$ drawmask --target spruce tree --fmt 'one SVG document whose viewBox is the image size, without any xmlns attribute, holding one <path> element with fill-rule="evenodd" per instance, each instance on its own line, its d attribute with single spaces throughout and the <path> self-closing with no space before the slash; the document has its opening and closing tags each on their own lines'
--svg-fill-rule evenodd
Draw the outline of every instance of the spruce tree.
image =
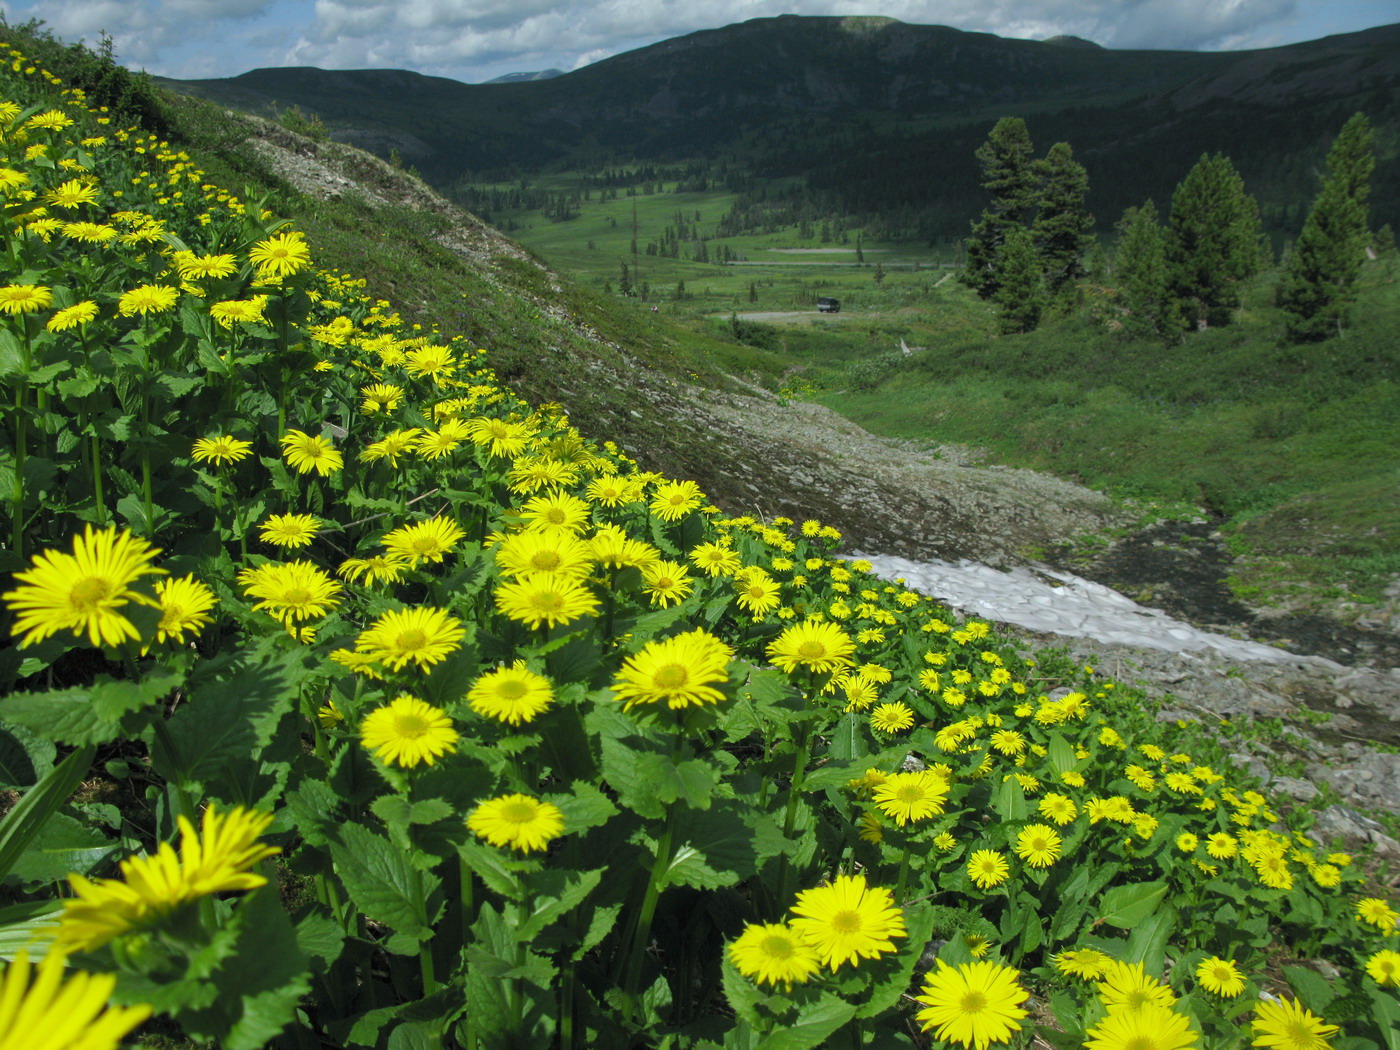
<svg viewBox="0 0 1400 1050">
<path fill-rule="evenodd" d="M 1125 312 L 1123 321 L 1124 329 L 1134 335 L 1174 334 L 1175 316 L 1169 297 L 1165 250 L 1166 239 L 1153 201 L 1149 199 L 1139 208 L 1128 208 L 1117 225 L 1120 235 L 1115 260 L 1114 277 Z"/>
<path fill-rule="evenodd" d="M 1278 303 L 1285 313 L 1288 337 L 1295 342 L 1318 340 L 1340 331 L 1355 295 L 1355 284 L 1370 238 L 1368 223 L 1368 203 L 1371 175 L 1375 165 L 1372 130 L 1366 117 L 1358 112 L 1347 122 L 1328 153 L 1326 177 L 1294 247 L 1278 291 Z"/>
<path fill-rule="evenodd" d="M 992 194 L 992 201 L 972 227 L 972 235 L 967 241 L 966 265 L 960 279 L 985 299 L 994 297 L 1001 282 L 996 266 L 996 259 L 1010 227 L 1024 227 L 1036 202 L 1037 176 L 1032 158 L 1032 144 L 1024 119 L 1017 117 L 1007 117 L 997 121 L 986 142 L 974 153 L 982 168 L 982 187 Z"/>
<path fill-rule="evenodd" d="M 1093 216 L 1083 207 L 1089 186 L 1086 168 L 1073 159 L 1069 143 L 1061 142 L 1052 146 L 1044 159 L 1035 162 L 1034 169 L 1040 180 L 1036 201 L 1038 209 L 1031 231 L 1034 244 L 1041 258 L 1047 294 L 1053 299 L 1073 289 L 1074 284 L 1086 275 L 1084 260 L 1093 240 Z"/>
<path fill-rule="evenodd" d="M 1018 223 L 1006 227 L 1004 240 L 994 260 L 994 267 L 998 277 L 998 285 L 991 298 L 1000 309 L 999 320 L 1001 331 L 1006 334 L 1028 332 L 1037 327 L 1047 304 L 1042 263 L 1028 231 Z"/>
<path fill-rule="evenodd" d="M 1174 191 L 1168 225 L 1166 252 L 1170 296 L 1179 304 L 1185 324 L 1193 325 L 1202 318 L 1212 325 L 1228 324 L 1231 311 L 1239 304 L 1239 283 L 1258 271 L 1262 259 L 1258 205 L 1245 191 L 1243 181 L 1227 157 L 1219 153 L 1212 158 L 1204 154 Z"/>
</svg>

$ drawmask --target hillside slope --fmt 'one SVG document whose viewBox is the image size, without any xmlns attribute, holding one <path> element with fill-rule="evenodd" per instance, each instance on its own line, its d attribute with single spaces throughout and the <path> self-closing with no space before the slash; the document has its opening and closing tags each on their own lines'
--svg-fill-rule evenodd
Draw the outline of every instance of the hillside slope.
<svg viewBox="0 0 1400 1050">
<path fill-rule="evenodd" d="M 1106 496 L 1032 471 L 972 466 L 962 459 L 882 441 L 820 406 L 782 403 L 765 390 L 720 376 L 720 388 L 696 385 L 675 363 L 643 361 L 638 344 L 625 345 L 597 328 L 607 320 L 578 309 L 563 278 L 469 213 L 458 209 L 414 177 L 350 146 L 312 141 L 266 120 L 239 119 L 245 144 L 280 178 L 313 201 L 358 200 L 370 221 L 393 224 L 401 207 L 435 220 L 430 238 L 452 255 L 452 267 L 505 295 L 519 297 L 534 309 L 501 326 L 454 310 L 473 338 L 488 340 L 504 377 L 533 400 L 559 402 L 587 436 L 613 439 L 648 468 L 698 481 L 717 503 L 734 513 L 818 517 L 840 529 L 854 548 L 918 558 L 973 558 L 994 563 L 1010 561 L 1026 548 L 1051 545 L 1082 531 L 1100 529 L 1120 516 Z M 319 233 L 314 203 L 306 227 Z M 397 289 L 394 294 L 412 304 L 413 290 Z"/>
</svg>

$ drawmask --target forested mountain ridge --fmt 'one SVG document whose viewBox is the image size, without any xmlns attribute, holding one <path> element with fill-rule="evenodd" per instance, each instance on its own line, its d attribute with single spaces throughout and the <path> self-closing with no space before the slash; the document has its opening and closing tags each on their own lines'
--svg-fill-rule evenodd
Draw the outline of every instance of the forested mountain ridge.
<svg viewBox="0 0 1400 1050">
<path fill-rule="evenodd" d="M 624 165 L 686 165 L 712 179 L 802 178 L 804 192 L 823 195 L 826 208 L 855 216 L 880 216 L 891 237 L 961 236 L 980 205 L 971 154 L 998 116 L 1022 115 L 1037 142 L 1071 141 L 1094 181 L 1090 203 L 1104 227 L 1145 197 L 1168 198 L 1175 182 L 1203 152 L 1228 151 L 1261 204 L 1265 227 L 1287 236 L 1297 231 L 1316 187 L 1314 171 L 1338 127 L 1353 111 L 1365 111 L 1379 133 L 1375 223 L 1399 220 L 1400 166 L 1394 163 L 1400 129 L 1400 25 L 1249 52 L 1118 51 L 1090 46 L 1019 40 L 879 18 L 781 16 L 690 34 L 611 58 L 551 80 L 475 86 L 398 70 L 328 71 L 311 68 L 260 69 L 224 80 L 162 81 L 173 88 L 240 108 L 283 110 L 293 104 L 325 121 L 333 136 L 388 155 L 394 150 L 438 187 L 526 176 L 547 170 L 593 171 Z"/>
</svg>

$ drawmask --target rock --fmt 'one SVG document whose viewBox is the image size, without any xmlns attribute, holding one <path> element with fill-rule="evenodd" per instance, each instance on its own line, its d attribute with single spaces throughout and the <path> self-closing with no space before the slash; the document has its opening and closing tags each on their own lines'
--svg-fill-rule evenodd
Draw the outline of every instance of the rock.
<svg viewBox="0 0 1400 1050">
<path fill-rule="evenodd" d="M 1326 838 L 1337 838 L 1352 846 L 1372 845 L 1378 855 L 1389 859 L 1400 859 L 1400 843 L 1384 833 L 1382 824 L 1346 806 L 1334 805 L 1326 808 L 1317 815 L 1314 831 L 1316 835 Z"/>
<path fill-rule="evenodd" d="M 1270 782 L 1270 786 L 1273 790 L 1287 795 L 1300 801 L 1310 801 L 1318 796 L 1319 790 L 1311 781 L 1288 777 L 1276 777 Z"/>
</svg>

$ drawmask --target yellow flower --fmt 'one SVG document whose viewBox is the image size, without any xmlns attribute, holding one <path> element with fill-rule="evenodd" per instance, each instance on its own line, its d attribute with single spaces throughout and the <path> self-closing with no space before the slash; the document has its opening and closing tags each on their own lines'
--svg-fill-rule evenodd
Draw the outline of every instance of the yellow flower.
<svg viewBox="0 0 1400 1050">
<path fill-rule="evenodd" d="M 1136 1009 L 1110 1010 L 1109 1015 L 1087 1032 L 1084 1047 L 1088 1050 L 1183 1050 L 1196 1042 L 1198 1034 L 1190 1028 L 1189 1018 L 1161 1004 L 1150 1003 Z"/>
<path fill-rule="evenodd" d="M 309 545 L 317 534 L 322 524 L 320 520 L 309 514 L 275 514 L 269 516 L 262 525 L 259 537 L 262 541 L 286 548 L 297 548 Z"/>
<path fill-rule="evenodd" d="M 118 311 L 122 316 L 145 315 L 166 312 L 173 308 L 179 296 L 179 290 L 173 287 L 150 284 L 138 287 L 122 294 L 118 302 Z"/>
<path fill-rule="evenodd" d="M 892 818 L 901 828 L 911 821 L 918 821 L 943 813 L 949 791 L 947 780 L 932 771 L 926 770 L 895 773 L 874 789 L 873 799 L 880 811 Z"/>
<path fill-rule="evenodd" d="M 343 457 L 326 437 L 309 435 L 293 428 L 279 439 L 284 449 L 284 457 L 288 464 L 303 474 L 314 472 L 321 476 L 327 476 L 343 468 Z"/>
<path fill-rule="evenodd" d="M 749 924 L 728 948 L 730 959 L 740 973 L 762 984 L 781 985 L 790 990 L 793 984 L 806 983 L 820 968 L 821 962 L 816 950 L 802 940 L 787 924 Z"/>
<path fill-rule="evenodd" d="M 473 833 L 498 847 L 507 847 L 522 852 L 546 849 L 551 841 L 564 833 L 563 813 L 554 805 L 523 794 L 513 794 L 492 799 L 478 805 L 468 817 L 467 826 Z"/>
<path fill-rule="evenodd" d="M 1000 852 L 991 850 L 978 850 L 973 853 L 967 865 L 967 873 L 980 889 L 990 889 L 1005 881 L 1009 875 L 1009 866 L 1005 858 Z"/>
<path fill-rule="evenodd" d="M 922 993 L 914 998 L 927 1006 L 916 1015 L 924 1031 L 936 1028 L 935 1037 L 940 1040 L 984 1050 L 992 1043 L 1007 1043 L 1021 1027 L 1019 1021 L 1028 1015 L 1019 1005 L 1030 995 L 1017 981 L 1019 971 L 987 960 L 953 967 L 939 959 L 937 971 L 926 974 Z"/>
<path fill-rule="evenodd" d="M 512 666 L 499 668 L 478 678 L 468 691 L 467 698 L 469 705 L 474 712 L 513 725 L 531 722 L 553 703 L 554 695 L 551 680 L 527 669 L 523 660 L 517 660 Z"/>
<path fill-rule="evenodd" d="M 654 494 L 650 504 L 651 513 L 656 517 L 667 522 L 679 520 L 698 507 L 704 500 L 704 495 L 695 481 L 686 480 L 668 482 L 658 487 Z"/>
<path fill-rule="evenodd" d="M 87 323 L 94 319 L 98 312 L 97 304 L 92 301 L 84 301 L 56 311 L 46 323 L 46 329 L 54 332 L 67 330 Z"/>
<path fill-rule="evenodd" d="M 465 631 L 460 620 L 439 608 L 419 606 L 413 608 L 386 611 L 356 639 L 355 649 L 396 672 L 411 661 L 421 670 L 440 662 L 460 647 Z"/>
<path fill-rule="evenodd" d="M 28 952 L 21 948 L 0 976 L 0 1050 L 117 1050 L 124 1036 L 152 1014 L 150 1005 L 108 1006 L 118 978 L 113 974 L 96 974 L 77 971 L 70 975 L 65 973 L 66 953 L 53 948 L 37 966 L 31 966 Z"/>
<path fill-rule="evenodd" d="M 258 295 L 251 298 L 242 300 L 227 300 L 214 303 L 210 306 L 210 316 L 224 328 L 229 329 L 234 323 L 249 324 L 265 322 L 264 312 L 269 298 L 265 295 Z"/>
<path fill-rule="evenodd" d="M 1400 914 L 1382 898 L 1366 898 L 1357 903 L 1355 913 L 1358 920 L 1376 927 L 1387 933 L 1395 933 Z"/>
<path fill-rule="evenodd" d="M 1255 1018 L 1250 1022 L 1254 1037 L 1252 1046 L 1271 1048 L 1275 1050 L 1326 1050 L 1330 1045 L 1329 1038 L 1338 1032 L 1338 1026 L 1325 1023 L 1322 1018 L 1315 1016 L 1296 999 L 1270 1001 L 1262 1001 L 1258 1004 Z"/>
<path fill-rule="evenodd" d="M 1377 952 L 1368 958 L 1366 965 L 1366 972 L 1382 987 L 1400 987 L 1400 954 L 1395 951 L 1386 949 Z"/>
<path fill-rule="evenodd" d="M 192 458 L 199 462 L 211 462 L 219 466 L 239 461 L 250 455 L 251 442 L 235 438 L 229 435 L 223 435 L 218 437 L 196 439 L 192 449 Z"/>
<path fill-rule="evenodd" d="M 1207 990 L 1217 995 L 1230 998 L 1236 997 L 1245 989 L 1245 979 L 1233 961 L 1212 956 L 1200 961 L 1195 972 L 1196 978 Z"/>
<path fill-rule="evenodd" d="M 624 662 L 611 687 L 617 699 L 624 702 L 627 710 L 637 705 L 664 702 L 673 709 L 719 703 L 725 696 L 715 685 L 728 681 L 728 666 L 731 655 L 728 646 L 701 628 L 665 639 L 651 642 Z"/>
<path fill-rule="evenodd" d="M 847 633 L 837 625 L 829 622 L 809 621 L 786 628 L 768 647 L 767 654 L 774 664 L 790 674 L 800 667 L 818 673 L 837 671 L 853 664 L 854 643 Z"/>
<path fill-rule="evenodd" d="M 0 287 L 0 313 L 13 315 L 33 313 L 48 307 L 52 301 L 52 293 L 48 287 L 35 285 L 21 285 L 14 284 Z"/>
<path fill-rule="evenodd" d="M 301 232 L 289 232 L 260 241 L 250 250 L 249 259 L 257 269 L 259 280 L 276 279 L 294 275 L 311 264 L 310 251 Z"/>
<path fill-rule="evenodd" d="M 242 569 L 237 576 L 246 596 L 262 599 L 252 608 L 266 612 L 280 621 L 291 631 L 294 623 L 327 615 L 331 608 L 339 604 L 343 587 L 310 562 L 296 561 L 287 563 L 268 563 L 253 569 Z"/>
<path fill-rule="evenodd" d="M 914 713 L 905 703 L 899 701 L 879 704 L 870 714 L 870 723 L 872 729 L 882 733 L 891 734 L 912 728 L 915 720 Z"/>
<path fill-rule="evenodd" d="M 415 567 L 422 561 L 441 563 L 445 555 L 453 550 L 466 533 L 453 521 L 447 518 L 435 517 L 427 520 L 400 527 L 386 534 L 381 541 L 388 552 L 406 561 L 410 567 Z"/>
<path fill-rule="evenodd" d="M 642 568 L 643 588 L 650 597 L 652 604 L 664 608 L 682 601 L 692 592 L 693 586 L 685 566 L 677 562 L 662 559 L 658 559 Z"/>
<path fill-rule="evenodd" d="M 857 967 L 861 958 L 876 959 L 883 954 L 897 951 L 892 939 L 907 937 L 903 915 L 888 889 L 868 886 L 863 875 L 838 875 L 831 884 L 799 892 L 791 911 L 796 916 L 790 924 L 803 940 L 814 948 L 824 965 L 834 971 L 848 961 Z"/>
<path fill-rule="evenodd" d="M 597 597 L 579 580 L 556 573 L 536 572 L 522 574 L 519 578 L 501 584 L 495 591 L 495 603 L 498 610 L 512 620 L 525 623 L 532 628 L 553 627 L 595 614 L 599 605 Z"/>
<path fill-rule="evenodd" d="M 149 563 L 160 552 L 125 529 L 118 533 L 114 526 L 97 533 L 89 524 L 81 535 L 72 538 L 72 554 L 46 550 L 35 556 L 32 568 L 15 573 L 14 580 L 23 585 L 2 595 L 7 607 L 19 614 L 11 631 L 24 634 L 21 649 L 62 631 L 71 631 L 76 637 L 86 633 L 92 646 L 115 646 L 126 640 L 139 641 L 139 632 L 120 610 L 131 602 L 155 607 L 154 598 L 131 587 L 144 576 L 165 573 Z"/>
<path fill-rule="evenodd" d="M 186 903 L 214 893 L 258 888 L 268 880 L 249 870 L 261 860 L 281 851 L 256 841 L 272 822 L 273 814 L 235 808 L 222 815 L 211 806 L 204 811 L 199 833 L 182 814 L 177 821 L 182 836 L 179 854 L 167 843 L 161 843 L 155 854 L 125 859 L 120 866 L 122 879 L 89 879 L 78 874 L 68 876 L 76 897 L 66 900 L 54 943 L 61 950 L 92 951 L 120 935 L 152 925 Z"/>
<path fill-rule="evenodd" d="M 362 745 L 376 754 L 382 761 L 407 768 L 423 763 L 433 765 L 442 754 L 454 752 L 459 736 L 446 712 L 408 694 L 401 694 L 388 704 L 369 713 L 361 724 L 360 738 Z"/>
<path fill-rule="evenodd" d="M 180 644 L 185 643 L 184 632 L 189 631 L 195 634 L 211 621 L 208 611 L 218 603 L 211 590 L 191 575 L 178 579 L 160 580 L 155 587 L 155 596 L 161 612 L 161 618 L 157 626 L 156 642 L 162 642 L 169 638 Z"/>
</svg>

